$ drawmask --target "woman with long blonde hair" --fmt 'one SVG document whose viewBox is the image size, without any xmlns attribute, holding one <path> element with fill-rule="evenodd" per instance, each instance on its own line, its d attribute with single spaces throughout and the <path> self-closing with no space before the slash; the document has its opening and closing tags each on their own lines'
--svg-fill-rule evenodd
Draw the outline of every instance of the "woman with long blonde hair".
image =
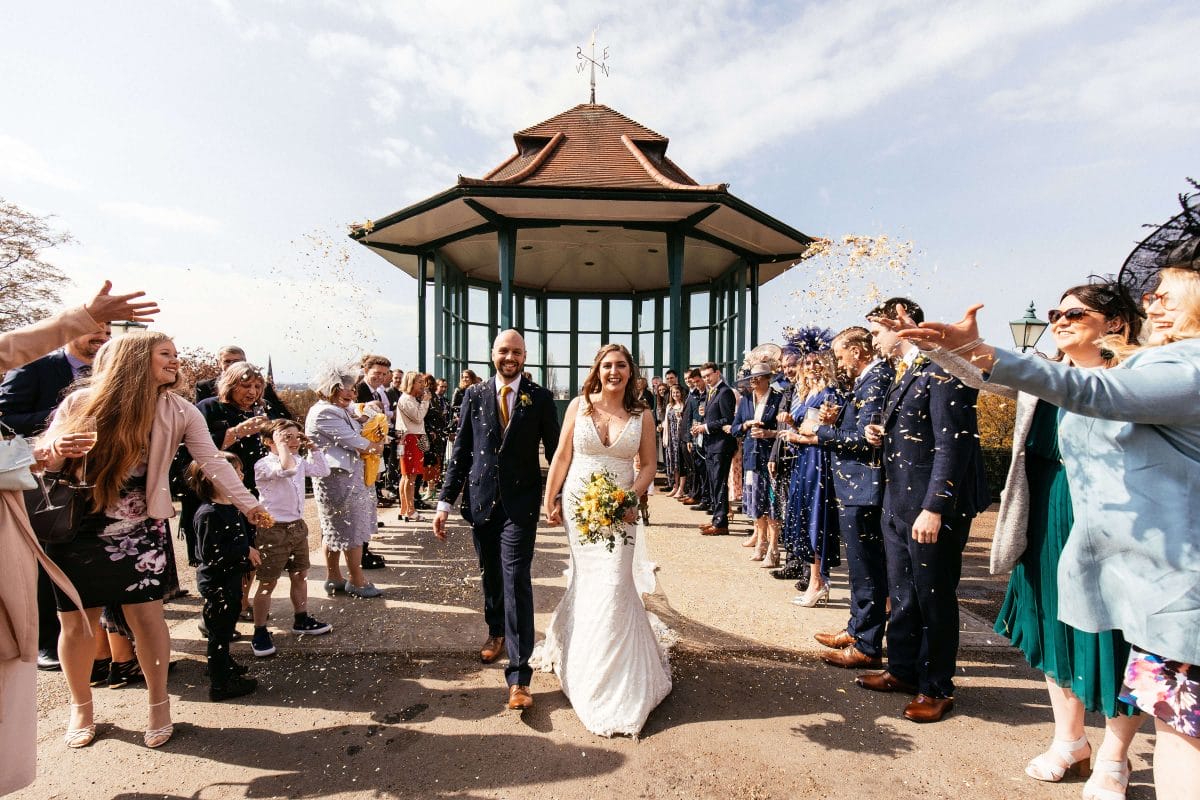
<svg viewBox="0 0 1200 800">
<path fill-rule="evenodd" d="M 70 748 L 87 746 L 96 738 L 90 681 L 93 653 L 90 631 L 95 628 L 103 605 L 120 605 L 138 643 L 137 658 L 147 681 L 149 718 L 143 742 L 151 748 L 163 746 L 173 734 L 167 689 L 170 643 L 162 606 L 167 555 L 168 519 L 174 515 L 167 474 L 177 448 L 183 442 L 211 481 L 255 522 L 269 518 L 213 444 L 203 417 L 187 400 L 170 390 L 179 383 L 179 358 L 172 340 L 163 333 L 138 331 L 107 343 L 98 356 L 92 385 L 72 393 L 63 402 L 40 443 L 49 450 L 47 467 L 82 485 L 84 503 L 71 541 L 49 546 L 49 554 L 76 586 L 83 605 L 80 609 L 64 593 L 55 591 L 62 624 L 59 651 L 71 698 L 71 713 L 65 740 Z"/>
</svg>

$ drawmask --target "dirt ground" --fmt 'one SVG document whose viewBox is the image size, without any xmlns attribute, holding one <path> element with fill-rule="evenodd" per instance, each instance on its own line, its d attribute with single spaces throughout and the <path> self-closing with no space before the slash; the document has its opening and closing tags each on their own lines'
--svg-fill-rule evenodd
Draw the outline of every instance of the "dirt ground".
<svg viewBox="0 0 1200 800">
<path fill-rule="evenodd" d="M 39 779 L 15 799 L 104 799 L 329 797 L 576 798 L 939 798 L 1076 798 L 1080 783 L 1041 784 L 1024 777 L 1022 766 L 1051 740 L 1050 713 L 1041 679 L 989 626 L 1005 584 L 985 570 L 990 518 L 977 520 L 963 581 L 964 629 L 955 713 L 940 724 L 921 726 L 899 717 L 906 698 L 867 692 L 853 686 L 853 673 L 822 665 L 810 633 L 844 625 L 848 598 L 842 569 L 828 608 L 800 609 L 787 602 L 795 590 L 749 561 L 740 537 L 700 537 L 694 532 L 699 516 L 662 497 L 651 499 L 650 551 L 660 566 L 658 590 L 646 603 L 683 637 L 673 656 L 674 691 L 652 715 L 640 738 L 599 739 L 582 728 L 551 674 L 534 678 L 535 708 L 522 717 L 504 710 L 503 667 L 479 665 L 476 650 L 484 637 L 475 560 L 468 529 L 459 525 L 445 544 L 435 542 L 426 525 L 396 524 L 394 511 L 380 510 L 386 523 L 372 548 L 389 558 L 388 568 L 367 574 L 387 593 L 382 601 L 323 596 L 324 566 L 315 562 L 309 582 L 312 614 L 336 625 L 330 636 L 303 638 L 277 632 L 278 656 L 255 660 L 244 640 L 233 651 L 261 682 L 257 694 L 224 703 L 208 702 L 195 595 L 167 605 L 177 665 L 169 682 L 177 734 L 164 749 L 151 752 L 140 743 L 146 713 L 144 688 L 96 689 L 98 740 L 85 750 L 71 751 L 61 743 L 68 701 L 60 673 L 39 674 Z M 539 631 L 562 594 L 568 542 L 560 529 L 540 531 L 534 574 Z M 1149 758 L 1153 728 L 1146 724 L 1134 747 L 1130 800 L 1151 799 Z M 282 624 L 290 618 L 285 587 L 278 588 L 272 616 Z M 1089 738 L 1098 744 L 1102 719 L 1089 717 Z M 194 575 L 181 563 L 184 586 L 194 586 Z"/>
</svg>

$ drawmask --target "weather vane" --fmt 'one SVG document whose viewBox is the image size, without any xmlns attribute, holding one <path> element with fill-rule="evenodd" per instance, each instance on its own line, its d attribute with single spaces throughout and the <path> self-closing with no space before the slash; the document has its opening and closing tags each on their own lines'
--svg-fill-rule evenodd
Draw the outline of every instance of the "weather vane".
<svg viewBox="0 0 1200 800">
<path fill-rule="evenodd" d="M 596 85 L 596 72 L 597 66 L 605 76 L 610 76 L 606 62 L 609 56 L 608 48 L 604 47 L 599 62 L 595 57 L 596 33 L 597 29 L 593 29 L 590 45 L 590 55 L 584 54 L 581 46 L 577 47 L 577 58 L 580 62 L 577 66 L 577 72 L 582 73 L 590 63 L 590 103 L 594 105 L 596 101 L 595 89 Z"/>
</svg>

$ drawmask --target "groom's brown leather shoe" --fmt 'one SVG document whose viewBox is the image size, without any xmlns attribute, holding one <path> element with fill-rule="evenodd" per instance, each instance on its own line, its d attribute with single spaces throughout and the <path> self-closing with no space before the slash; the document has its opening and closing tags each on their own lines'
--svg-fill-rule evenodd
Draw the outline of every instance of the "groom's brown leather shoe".
<svg viewBox="0 0 1200 800">
<path fill-rule="evenodd" d="M 834 649 L 841 649 L 846 647 L 855 643 L 855 638 L 848 634 L 848 632 L 845 628 L 836 633 L 820 632 L 814 634 L 814 639 L 820 644 L 826 647 Z"/>
<path fill-rule="evenodd" d="M 505 640 L 503 636 L 489 637 L 481 649 L 480 654 L 481 661 L 486 664 L 494 662 L 504 651 L 504 644 Z"/>
<path fill-rule="evenodd" d="M 916 698 L 904 709 L 903 716 L 912 721 L 920 723 L 927 723 L 940 721 L 952 710 L 954 702 L 953 697 L 941 698 L 933 698 L 919 693 Z"/>
<path fill-rule="evenodd" d="M 870 669 L 878 669 L 883 667 L 881 658 L 867 655 L 861 651 L 854 645 L 849 645 L 843 648 L 823 653 L 820 658 L 826 663 L 845 668 Z"/>
<path fill-rule="evenodd" d="M 886 670 L 882 672 L 862 674 L 855 678 L 855 683 L 863 688 L 880 692 L 900 692 L 915 695 L 919 694 L 916 687 L 896 677 Z"/>
<path fill-rule="evenodd" d="M 534 702 L 528 686 L 518 685 L 513 685 L 509 687 L 509 697 L 507 705 L 508 709 L 523 711 L 533 707 Z"/>
<path fill-rule="evenodd" d="M 717 527 L 709 524 L 700 529 L 700 534 L 706 536 L 723 535 L 728 535 L 729 531 L 728 527 Z"/>
</svg>

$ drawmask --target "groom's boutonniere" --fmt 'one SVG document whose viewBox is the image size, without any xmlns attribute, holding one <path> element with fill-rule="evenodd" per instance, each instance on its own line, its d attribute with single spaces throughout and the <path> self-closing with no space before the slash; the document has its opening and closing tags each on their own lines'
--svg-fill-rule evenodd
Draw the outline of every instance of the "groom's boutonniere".
<svg viewBox="0 0 1200 800">
<path fill-rule="evenodd" d="M 529 394 L 523 392 L 519 394 L 518 399 L 519 404 L 523 407 L 528 407 L 532 404 L 532 400 Z"/>
</svg>

